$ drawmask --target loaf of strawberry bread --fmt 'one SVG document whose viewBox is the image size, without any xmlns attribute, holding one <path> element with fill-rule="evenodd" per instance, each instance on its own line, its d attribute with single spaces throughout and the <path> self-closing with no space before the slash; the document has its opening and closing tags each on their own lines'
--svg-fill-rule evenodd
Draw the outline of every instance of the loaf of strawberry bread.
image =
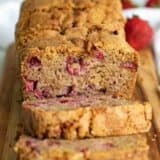
<svg viewBox="0 0 160 160">
<path fill-rule="evenodd" d="M 64 97 L 47 100 L 27 101 L 24 102 L 22 107 L 23 111 L 22 115 L 25 129 L 30 135 L 35 136 L 41 138 L 49 137 L 50 138 L 58 138 L 73 139 L 91 137 L 102 137 L 109 136 L 124 135 L 140 133 L 149 131 L 151 124 L 151 119 L 152 115 L 151 106 L 147 103 L 134 102 L 130 101 L 113 99 L 108 99 L 104 96 L 84 97 L 86 96 L 77 96 L 73 97 Z"/>
<path fill-rule="evenodd" d="M 128 45 L 125 40 L 124 27 L 125 21 L 122 15 L 122 9 L 120 0 L 25 0 L 22 6 L 19 20 L 16 30 L 16 46 L 20 64 L 20 71 L 22 83 L 22 88 L 24 101 L 22 105 L 22 115 L 25 133 L 39 139 L 23 136 L 22 135 L 15 148 L 19 156 L 20 160 L 88 160 L 139 160 L 139 156 L 143 160 L 148 160 L 148 147 L 145 135 L 125 136 L 149 131 L 151 124 L 152 112 L 150 104 L 130 100 L 133 94 L 137 75 L 138 63 L 138 59 L 136 51 Z M 104 138 L 107 136 L 119 136 L 123 134 L 123 137 L 112 137 Z M 56 140 L 51 138 L 60 138 L 69 140 Z M 98 137 L 102 139 L 92 139 Z M 80 140 L 84 138 L 90 139 Z"/>
<path fill-rule="evenodd" d="M 121 11 L 121 5 L 120 0 L 86 0 L 68 0 L 63 3 L 61 1 L 51 0 L 44 1 L 34 0 L 26 0 L 22 6 L 20 19 L 17 25 L 16 37 L 17 51 L 20 55 L 21 69 L 21 75 L 23 87 L 23 95 L 25 99 L 39 99 L 54 98 L 64 96 L 84 95 L 97 94 L 111 95 L 114 97 L 122 97 L 128 99 L 132 96 L 135 85 L 138 63 L 136 52 L 125 42 L 124 33 L 124 20 Z"/>
<path fill-rule="evenodd" d="M 39 140 L 29 137 L 25 136 L 21 136 L 19 140 L 16 145 L 15 150 L 18 154 L 19 156 L 19 160 L 149 160 L 149 147 L 147 144 L 145 135 L 137 135 L 133 136 L 115 137 L 110 137 L 102 139 L 93 139 L 77 140 L 73 141 L 63 140 L 47 139 L 43 140 Z"/>
</svg>

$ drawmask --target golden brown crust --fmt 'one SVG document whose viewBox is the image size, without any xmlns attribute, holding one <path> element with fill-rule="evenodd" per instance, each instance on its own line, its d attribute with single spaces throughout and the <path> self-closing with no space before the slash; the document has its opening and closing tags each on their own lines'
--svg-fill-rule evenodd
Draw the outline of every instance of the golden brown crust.
<svg viewBox="0 0 160 160">
<path fill-rule="evenodd" d="M 76 33 L 81 32 L 81 28 L 85 28 L 88 33 L 93 28 L 102 28 L 106 32 L 121 32 L 116 34 L 124 35 L 122 36 L 125 37 L 124 32 L 124 19 L 122 15 L 122 8 L 120 0 L 111 0 L 113 1 L 105 0 L 64 0 L 45 0 L 47 1 L 39 0 L 26 0 L 23 4 L 21 10 L 21 14 L 17 25 L 16 32 L 17 40 L 19 40 L 19 34 L 21 38 L 26 36 L 31 37 L 27 34 L 32 34 L 37 31 L 35 34 L 36 37 L 38 33 L 45 32 L 45 30 L 50 30 L 50 32 L 57 31 L 61 34 L 67 37 L 68 30 L 72 32 L 77 28 L 77 31 L 74 31 Z M 43 37 L 39 37 L 40 39 Z"/>
<path fill-rule="evenodd" d="M 108 1 L 99 1 L 101 0 L 94 1 L 90 0 L 86 1 L 77 1 L 68 0 L 64 3 L 61 3 L 61 1 L 41 1 L 33 0 L 35 1 L 26 0 L 22 6 L 21 13 L 17 26 L 16 31 L 16 36 L 21 38 L 27 39 L 31 37 L 29 35 L 30 30 L 34 30 L 39 33 L 45 30 L 58 31 L 60 34 L 65 35 L 66 30 L 71 30 L 75 28 L 75 27 L 79 29 L 83 27 L 87 30 L 95 26 L 99 28 L 105 28 L 105 32 L 112 34 L 112 32 L 117 32 L 115 33 L 125 38 L 124 31 L 124 19 L 121 13 L 121 5 L 120 0 L 113 0 L 112 2 Z M 34 34 L 32 31 L 30 34 Z"/>
</svg>

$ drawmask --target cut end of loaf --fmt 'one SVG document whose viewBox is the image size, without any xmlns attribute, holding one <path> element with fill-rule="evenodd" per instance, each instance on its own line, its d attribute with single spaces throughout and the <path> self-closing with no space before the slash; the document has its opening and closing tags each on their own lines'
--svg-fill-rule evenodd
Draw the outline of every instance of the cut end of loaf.
<svg viewBox="0 0 160 160">
<path fill-rule="evenodd" d="M 129 47 L 124 41 L 113 36 L 106 38 L 101 37 L 101 41 L 94 39 L 94 35 L 90 35 L 88 42 L 85 42 L 86 49 L 84 48 L 82 49 L 74 45 L 64 41 L 64 45 L 60 39 L 59 42 L 54 42 L 46 39 L 47 47 L 41 48 L 41 42 L 37 42 L 40 47 L 31 47 L 25 51 L 22 59 L 21 68 L 21 73 L 23 84 L 24 97 L 31 99 L 38 99 L 53 98 L 62 96 L 83 95 L 90 95 L 98 94 L 111 95 L 114 97 L 120 97 L 128 99 L 132 97 L 132 95 L 135 85 L 138 64 L 137 60 L 137 56 L 134 50 Z M 116 42 L 117 46 L 114 45 Z"/>
<path fill-rule="evenodd" d="M 134 134 L 141 133 L 149 131 L 151 125 L 152 111 L 151 107 L 149 103 L 144 103 L 122 100 L 118 99 L 114 99 L 108 96 L 108 99 L 104 96 L 87 97 L 81 96 L 75 97 L 64 97 L 47 100 L 29 101 L 25 101 L 23 104 L 23 120 L 26 131 L 31 135 L 40 138 L 46 138 L 44 137 L 53 138 L 59 138 L 72 139 L 92 137 L 99 137 L 112 136 Z"/>
</svg>

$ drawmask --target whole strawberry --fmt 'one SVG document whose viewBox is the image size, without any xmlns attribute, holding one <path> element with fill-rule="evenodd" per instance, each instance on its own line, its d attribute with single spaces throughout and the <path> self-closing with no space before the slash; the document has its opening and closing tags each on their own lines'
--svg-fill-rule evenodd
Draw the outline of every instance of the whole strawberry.
<svg viewBox="0 0 160 160">
<path fill-rule="evenodd" d="M 148 46 L 151 42 L 153 35 L 153 31 L 151 27 L 148 23 L 147 21 L 141 19 L 137 16 L 135 16 L 127 20 L 127 22 L 125 26 L 126 38 L 127 42 L 134 48 L 138 50 L 141 49 L 142 49 Z"/>
<path fill-rule="evenodd" d="M 129 0 L 122 0 L 122 5 L 123 9 L 134 8 L 135 7 L 133 3 Z"/>
<path fill-rule="evenodd" d="M 147 7 L 158 7 L 159 6 L 160 8 L 160 0 L 148 0 L 146 4 Z"/>
</svg>

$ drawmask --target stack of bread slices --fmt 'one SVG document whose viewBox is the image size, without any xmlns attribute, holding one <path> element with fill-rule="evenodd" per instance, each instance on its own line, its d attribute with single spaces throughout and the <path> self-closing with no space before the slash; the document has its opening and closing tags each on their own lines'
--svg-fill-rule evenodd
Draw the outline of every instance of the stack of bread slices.
<svg viewBox="0 0 160 160">
<path fill-rule="evenodd" d="M 25 131 L 16 144 L 15 149 L 19 156 L 19 160 L 140 160 L 148 160 L 148 153 L 149 147 L 146 140 L 145 132 L 148 132 L 151 126 L 152 110 L 148 102 L 141 102 L 132 100 L 134 90 L 136 81 L 138 66 L 138 56 L 135 50 L 130 47 L 125 40 L 125 35 L 124 30 L 125 20 L 122 15 L 121 0 L 25 0 L 22 5 L 19 21 L 16 30 L 16 44 L 20 65 L 21 85 L 23 98 L 22 109 L 22 120 Z"/>
</svg>

